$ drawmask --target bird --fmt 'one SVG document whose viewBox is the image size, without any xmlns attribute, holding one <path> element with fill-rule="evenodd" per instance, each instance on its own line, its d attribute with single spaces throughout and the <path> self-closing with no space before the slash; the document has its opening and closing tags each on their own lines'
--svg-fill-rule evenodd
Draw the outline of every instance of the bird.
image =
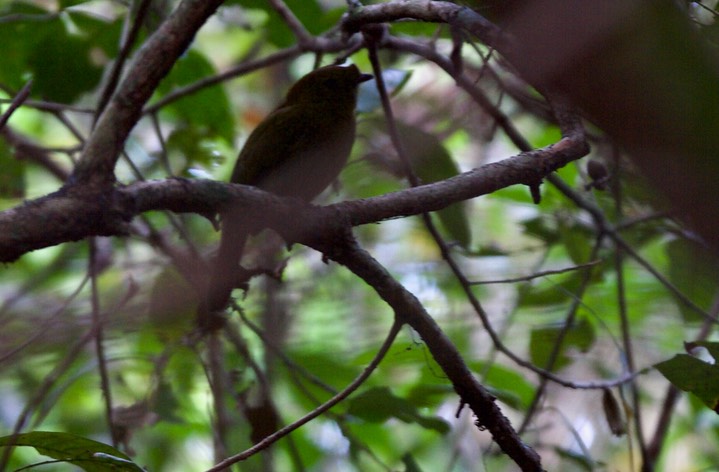
<svg viewBox="0 0 719 472">
<path fill-rule="evenodd" d="M 354 142 L 356 122 L 355 111 L 359 84 L 372 79 L 372 75 L 364 74 L 355 66 L 330 65 L 316 69 L 303 77 L 290 88 L 283 102 L 261 122 L 249 136 L 238 157 L 230 179 L 231 183 L 250 185 L 283 197 L 294 197 L 309 203 L 335 181 L 348 159 Z M 242 271 L 240 261 L 247 238 L 262 229 L 258 223 L 249 221 L 247 209 L 232 207 L 222 213 L 221 239 L 217 256 L 212 266 L 207 293 L 198 313 L 200 325 L 221 326 L 224 318 L 216 314 L 226 307 L 233 289 L 240 284 Z"/>
</svg>

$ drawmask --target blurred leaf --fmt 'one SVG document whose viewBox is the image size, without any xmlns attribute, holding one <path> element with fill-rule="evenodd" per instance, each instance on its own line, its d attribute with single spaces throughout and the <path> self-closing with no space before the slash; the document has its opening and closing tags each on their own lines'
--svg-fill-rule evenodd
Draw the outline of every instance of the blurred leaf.
<svg viewBox="0 0 719 472">
<path fill-rule="evenodd" d="M 73 6 L 85 3 L 90 3 L 88 2 L 92 0 L 59 0 L 59 6 L 60 10 L 62 10 L 67 8 Z"/>
<path fill-rule="evenodd" d="M 111 22 L 102 17 L 82 11 L 69 11 L 64 13 L 72 22 L 77 28 L 81 37 L 91 43 L 90 51 L 93 56 L 93 60 L 100 62 L 104 61 L 108 61 L 114 58 L 118 52 L 123 25 L 123 18 L 119 18 Z M 96 48 L 102 51 L 106 57 L 100 57 L 99 52 Z"/>
<path fill-rule="evenodd" d="M 540 215 L 540 216 L 522 221 L 521 224 L 524 228 L 524 233 L 528 235 L 544 241 L 547 245 L 551 245 L 560 240 L 560 234 L 555 227 L 551 226 L 548 224 L 546 215 Z"/>
<path fill-rule="evenodd" d="M 539 148 L 548 146 L 559 141 L 562 137 L 561 132 L 558 126 L 554 125 L 547 125 L 539 128 L 539 130 L 531 139 L 534 148 Z"/>
<path fill-rule="evenodd" d="M 575 465 L 578 469 L 571 469 L 574 470 L 585 470 L 591 472 L 595 470 L 595 466 L 597 465 L 591 458 L 579 453 L 575 451 L 564 448 L 558 447 L 554 447 L 554 450 L 559 456 Z"/>
<path fill-rule="evenodd" d="M 296 38 L 294 34 L 276 11 L 265 0 L 236 0 L 228 3 L 235 3 L 246 8 L 257 9 L 265 11 L 268 15 L 268 19 L 264 27 L 269 41 L 278 47 L 282 48 L 291 46 L 296 42 Z M 337 15 L 326 15 L 319 3 L 315 0 L 284 0 L 284 2 L 297 18 L 307 31 L 314 35 L 321 33 L 332 25 L 331 19 Z"/>
<path fill-rule="evenodd" d="M 94 89 L 100 81 L 102 69 L 91 60 L 91 53 L 92 43 L 86 38 L 82 38 L 69 33 L 59 18 L 51 22 L 41 24 L 33 33 L 41 37 L 28 56 L 27 63 L 34 76 L 33 95 L 38 95 L 46 99 L 64 103 L 71 103 L 83 93 Z"/>
<path fill-rule="evenodd" d="M 67 462 L 83 469 L 88 472 L 103 472 L 112 471 L 143 472 L 142 468 L 137 465 L 124 453 L 108 445 L 89 439 L 66 433 L 37 431 L 14 436 L 7 436 L 0 438 L 0 446 L 6 446 L 12 444 L 18 446 L 29 446 L 35 448 L 38 453 L 48 456 L 63 462 Z"/>
<path fill-rule="evenodd" d="M 676 387 L 697 396 L 708 407 L 719 414 L 719 366 L 705 362 L 687 354 L 678 354 L 671 359 L 659 363 L 654 366 L 660 372 Z"/>
<path fill-rule="evenodd" d="M 183 124 L 174 129 L 168 137 L 166 143 L 172 174 L 187 176 L 189 171 L 195 164 L 199 164 L 205 168 L 211 168 L 222 156 L 217 145 L 208 134 L 206 129 L 200 129 L 194 126 Z"/>
<path fill-rule="evenodd" d="M 531 285 L 529 291 L 526 292 L 520 301 L 520 306 L 524 307 L 545 306 L 566 303 L 573 293 L 576 293 L 579 289 L 585 276 L 584 271 L 572 271 L 571 273 L 549 276 L 543 283 Z"/>
<path fill-rule="evenodd" d="M 436 37 L 438 30 L 441 34 L 438 36 L 445 38 L 449 37 L 449 28 L 442 28 L 441 30 L 437 24 L 421 22 L 400 22 L 398 23 L 393 23 L 390 27 L 392 34 L 399 35 L 426 37 Z"/>
<path fill-rule="evenodd" d="M 158 274 L 152 285 L 148 315 L 150 324 L 155 331 L 158 337 L 164 341 L 177 341 L 192 328 L 196 309 L 198 302 L 198 297 L 194 290 L 180 274 L 172 267 L 168 267 Z"/>
<path fill-rule="evenodd" d="M 488 365 L 484 362 L 472 363 L 472 370 L 482 376 L 483 383 L 489 387 L 494 395 L 498 397 L 501 401 L 513 408 L 522 411 L 526 410 L 529 406 L 534 395 L 535 388 L 523 373 L 509 367 L 498 364 L 494 364 Z"/>
<path fill-rule="evenodd" d="M 181 420 L 178 414 L 178 411 L 181 406 L 175 393 L 167 381 L 161 381 L 158 388 L 154 393 L 153 404 L 152 403 L 153 411 L 159 416 L 162 421 L 173 422 L 180 422 Z"/>
<path fill-rule="evenodd" d="M 287 353 L 295 362 L 318 378 L 328 383 L 330 387 L 337 388 L 352 381 L 359 372 L 360 368 L 340 356 L 328 351 L 316 351 L 306 348 L 293 350 Z M 293 381 L 290 385 L 296 389 L 296 398 L 304 407 L 313 408 L 317 405 L 306 395 L 307 391 L 320 398 L 327 398 L 329 392 L 311 382 L 299 387 Z M 293 368 L 289 367 L 290 371 L 294 372 Z"/>
<path fill-rule="evenodd" d="M 397 123 L 400 136 L 415 173 L 423 183 L 431 183 L 447 179 L 459 174 L 460 170 L 449 153 L 436 136 L 413 126 Z M 436 212 L 444 228 L 451 237 L 466 249 L 471 244 L 471 236 L 466 214 L 466 202 L 458 202 Z"/>
<path fill-rule="evenodd" d="M 24 2 L 13 2 L 6 4 L 0 3 L 0 15 L 5 16 L 16 15 L 22 19 L 4 22 L 0 28 L 0 43 L 4 49 L 0 57 L 0 81 L 9 87 L 19 90 L 28 79 L 27 75 L 32 71 L 29 65 L 29 57 L 51 24 L 56 24 L 57 20 L 46 10 Z"/>
<path fill-rule="evenodd" d="M 434 406 L 445 398 L 447 394 L 452 394 L 454 391 L 451 385 L 447 384 L 428 384 L 424 382 L 413 385 L 406 397 L 407 401 L 418 407 L 423 407 Z"/>
<path fill-rule="evenodd" d="M 391 418 L 396 418 L 407 423 L 416 423 L 427 429 L 431 429 L 443 434 L 449 431 L 449 425 L 442 419 L 435 417 L 426 417 L 419 414 L 415 406 L 406 400 L 396 396 L 386 387 L 376 387 L 367 390 L 349 399 L 347 413 L 369 422 L 382 423 Z"/>
<path fill-rule="evenodd" d="M 592 250 L 594 235 L 590 230 L 583 225 L 575 222 L 568 224 L 560 221 L 559 230 L 559 234 L 562 244 L 574 264 L 583 264 L 589 261 Z"/>
<path fill-rule="evenodd" d="M 33 96 L 39 96 L 46 99 L 70 103 L 83 93 L 95 89 L 101 77 L 103 62 L 97 55 L 98 45 L 104 53 L 106 62 L 108 56 L 112 57 L 116 51 L 122 21 L 118 20 L 111 24 L 100 17 L 77 11 L 56 15 L 26 3 L 13 2 L 2 11 L 6 15 L 17 14 L 16 20 L 4 22 L 0 30 L 0 42 L 3 46 L 3 53 L 0 57 L 0 80 L 10 87 L 19 88 L 31 73 L 34 78 Z M 70 18 L 77 30 L 72 29 L 63 19 Z"/>
<path fill-rule="evenodd" d="M 553 371 L 557 371 L 570 364 L 571 358 L 567 356 L 567 352 L 571 349 L 576 349 L 582 352 L 587 352 L 593 344 L 595 340 L 595 331 L 592 325 L 584 318 L 582 318 L 569 328 L 564 338 L 555 361 L 551 369 Z M 554 349 L 559 339 L 559 335 L 563 330 L 565 324 L 555 324 L 557 325 L 546 326 L 535 328 L 531 332 L 529 349 L 531 362 L 541 368 L 546 368 L 550 359 L 550 355 Z"/>
<path fill-rule="evenodd" d="M 216 86 L 209 87 L 173 102 L 163 109 L 174 111 L 182 121 L 192 126 L 197 136 L 211 136 L 216 135 L 222 138 L 228 143 L 233 143 L 235 125 L 230 103 L 225 90 L 220 84 Z M 194 50 L 189 50 L 183 57 L 178 60 L 168 76 L 161 83 L 159 89 L 162 95 L 166 95 L 174 89 L 187 85 L 216 74 L 216 70 L 203 54 Z M 189 159 L 193 155 L 187 155 Z"/>
<path fill-rule="evenodd" d="M 461 172 L 449 153 L 436 136 L 426 132 L 417 127 L 397 122 L 396 126 L 405 151 L 409 159 L 413 171 L 422 183 L 431 183 L 454 177 Z M 463 248 L 467 248 L 471 243 L 471 236 L 466 213 L 466 202 L 458 202 L 433 213 L 437 215 L 443 228 L 452 240 L 460 244 Z M 397 157 L 393 158 L 382 156 L 370 157 L 370 161 L 377 166 L 394 174 L 402 175 L 401 168 Z M 383 120 L 377 120 L 375 126 L 386 129 Z"/>
<path fill-rule="evenodd" d="M 669 267 L 668 278 L 676 287 L 698 306 L 704 309 L 708 309 L 716 292 L 716 288 L 718 280 L 716 269 L 719 265 L 717 258 L 709 253 L 705 248 L 684 239 L 676 239 L 666 244 L 666 252 L 669 259 Z M 700 315 L 680 302 L 676 301 L 678 307 L 685 321 L 696 321 L 701 319 Z"/>
<path fill-rule="evenodd" d="M 0 174 L 0 198 L 22 198 L 25 194 L 25 163 L 15 158 L 9 146 L 5 140 L 0 140 L 0 168 L 2 171 Z"/>
</svg>

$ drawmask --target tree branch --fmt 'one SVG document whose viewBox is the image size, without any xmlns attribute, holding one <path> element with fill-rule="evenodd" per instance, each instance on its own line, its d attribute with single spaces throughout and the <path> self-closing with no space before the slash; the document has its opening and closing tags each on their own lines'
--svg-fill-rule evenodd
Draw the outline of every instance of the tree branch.
<svg viewBox="0 0 719 472">
<path fill-rule="evenodd" d="M 0 213 L 0 262 L 11 262 L 30 251 L 94 235 L 107 236 L 128 234 L 128 223 L 133 217 L 146 211 L 165 210 L 211 215 L 234 199 L 237 203 L 258 208 L 281 228 L 282 220 L 273 218 L 281 215 L 285 218 L 298 213 L 298 206 L 290 199 L 282 199 L 255 188 L 207 180 L 168 179 L 164 181 L 139 182 L 122 188 L 95 188 L 91 186 L 78 186 L 56 192 Z M 555 144 L 483 166 L 450 179 L 368 199 L 343 202 L 317 210 L 331 216 L 338 211 L 346 215 L 353 226 L 378 222 L 387 219 L 410 216 L 441 209 L 453 203 L 487 194 L 512 185 L 533 183 L 587 153 L 586 143 L 564 138 Z"/>
<path fill-rule="evenodd" d="M 141 116 L 143 107 L 161 81 L 170 70 L 179 56 L 183 54 L 192 41 L 197 31 L 222 2 L 222 0 L 183 0 L 176 10 L 144 44 L 114 97 L 98 120 L 97 126 L 88 140 L 74 173 L 74 183 L 104 186 L 113 184 L 115 180 L 114 168 L 121 151 L 129 134 Z"/>
<path fill-rule="evenodd" d="M 462 403 L 470 406 L 476 418 L 476 423 L 479 428 L 487 428 L 501 449 L 524 471 L 542 471 L 540 458 L 532 448 L 523 443 L 495 402 L 495 398 L 479 383 L 465 363 L 460 353 L 415 296 L 407 290 L 389 274 L 387 270 L 358 245 L 351 233 L 349 225 L 343 226 L 342 222 L 350 222 L 340 217 L 334 220 L 335 233 L 326 232 L 322 235 L 314 231 L 308 240 L 303 242 L 324 254 L 331 259 L 345 266 L 371 286 L 377 293 L 394 311 L 396 320 L 407 323 L 422 337 L 433 357 L 450 380 Z"/>
</svg>

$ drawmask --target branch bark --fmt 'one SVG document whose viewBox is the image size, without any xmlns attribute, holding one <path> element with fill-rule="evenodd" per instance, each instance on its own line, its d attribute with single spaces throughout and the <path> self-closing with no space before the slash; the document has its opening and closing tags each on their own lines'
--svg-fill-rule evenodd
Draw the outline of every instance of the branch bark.
<svg viewBox="0 0 719 472">
<path fill-rule="evenodd" d="M 135 216 L 147 211 L 164 210 L 211 215 L 232 201 L 255 208 L 268 215 L 268 227 L 279 230 L 288 218 L 294 221 L 300 208 L 292 199 L 283 199 L 252 187 L 205 180 L 168 179 L 164 181 L 139 182 L 125 187 L 74 186 L 26 203 L 20 206 L 0 213 L 0 262 L 11 262 L 30 251 L 92 236 L 122 236 L 128 234 L 128 223 Z M 564 138 L 555 144 L 483 166 L 450 179 L 367 199 L 344 202 L 321 208 L 311 207 L 328 215 L 340 212 L 348 218 L 352 226 L 378 222 L 387 219 L 410 216 L 441 209 L 453 203 L 487 194 L 515 184 L 533 184 L 570 162 L 584 156 L 588 151 L 587 142 Z"/>
<path fill-rule="evenodd" d="M 489 430 L 494 440 L 507 455 L 524 471 L 543 471 L 539 455 L 529 446 L 524 444 L 496 403 L 494 398 L 477 380 L 467 366 L 458 350 L 420 303 L 418 299 L 391 276 L 387 270 L 358 245 L 351 233 L 349 222 L 340 218 L 334 220 L 334 230 L 329 232 L 325 231 L 321 237 L 314 237 L 320 233 L 313 232 L 311 237 L 304 243 L 321 252 L 331 259 L 345 266 L 371 286 L 384 301 L 393 308 L 397 321 L 407 323 L 421 336 L 435 360 L 450 380 L 462 403 L 469 405 L 475 416 L 477 426 L 481 429 L 485 428 Z"/>
<path fill-rule="evenodd" d="M 96 127 L 88 140 L 73 175 L 73 184 L 85 184 L 100 187 L 111 185 L 115 182 L 114 169 L 118 158 L 131 131 L 141 116 L 143 107 L 162 80 L 170 70 L 179 56 L 183 54 L 194 38 L 197 31 L 222 3 L 222 0 L 184 0 L 176 10 L 144 44 L 138 53 L 133 64 L 115 95 L 99 119 Z"/>
</svg>

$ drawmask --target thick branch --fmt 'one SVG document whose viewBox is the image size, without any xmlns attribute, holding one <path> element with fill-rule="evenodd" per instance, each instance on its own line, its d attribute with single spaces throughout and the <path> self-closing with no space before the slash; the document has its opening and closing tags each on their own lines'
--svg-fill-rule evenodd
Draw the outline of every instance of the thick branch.
<svg viewBox="0 0 719 472">
<path fill-rule="evenodd" d="M 123 235 L 127 233 L 126 225 L 133 217 L 146 211 L 163 210 L 212 214 L 233 199 L 241 205 L 259 209 L 268 216 L 267 226 L 281 229 L 284 221 L 295 220 L 300 209 L 292 199 L 282 199 L 255 188 L 207 180 L 170 179 L 165 181 L 140 182 L 126 187 L 98 189 L 75 186 L 0 213 L 0 262 L 11 262 L 27 252 L 94 235 Z M 347 217 L 353 226 L 439 210 L 453 203 L 487 194 L 515 184 L 530 184 L 538 181 L 570 162 L 584 156 L 588 150 L 585 142 L 566 138 L 553 145 L 483 166 L 450 179 L 369 199 L 350 201 L 312 210 L 331 215 L 338 211 Z"/>
</svg>

